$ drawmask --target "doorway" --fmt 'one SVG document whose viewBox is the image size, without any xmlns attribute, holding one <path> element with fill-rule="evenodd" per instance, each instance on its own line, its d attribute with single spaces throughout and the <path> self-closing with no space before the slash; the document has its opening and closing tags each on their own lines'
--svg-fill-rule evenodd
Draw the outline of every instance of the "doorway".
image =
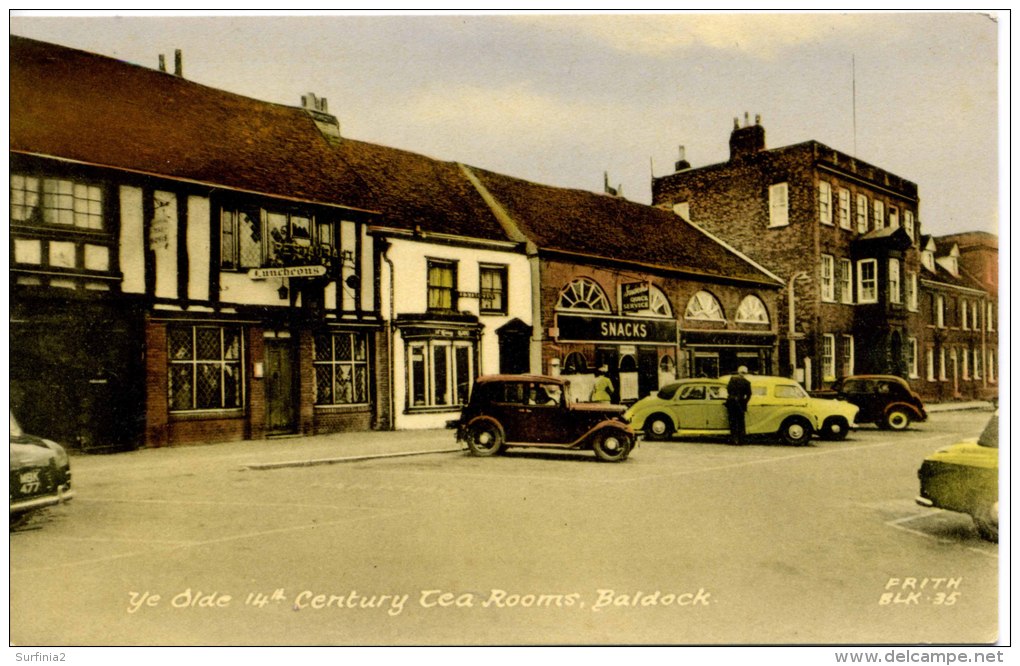
<svg viewBox="0 0 1020 666">
<path fill-rule="evenodd" d="M 298 403 L 295 367 L 295 345 L 291 338 L 267 338 L 265 342 L 265 356 L 266 360 L 265 375 L 267 430 L 269 435 L 291 434 L 297 431 L 297 409 Z"/>
</svg>

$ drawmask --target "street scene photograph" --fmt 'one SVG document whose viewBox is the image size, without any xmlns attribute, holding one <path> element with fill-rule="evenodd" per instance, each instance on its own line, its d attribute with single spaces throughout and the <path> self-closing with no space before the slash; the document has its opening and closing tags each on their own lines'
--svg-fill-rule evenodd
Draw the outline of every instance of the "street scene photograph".
<svg viewBox="0 0 1020 666">
<path fill-rule="evenodd" d="M 9 659 L 40 661 L 190 658 L 181 648 L 228 649 L 192 656 L 202 661 L 255 655 L 250 648 L 280 648 L 292 659 L 356 648 L 441 648 L 453 661 L 480 646 L 494 659 L 532 658 L 514 648 L 627 648 L 636 659 L 779 659 L 775 663 L 1001 662 L 1010 643 L 1009 475 L 1009 278 L 999 296 L 999 239 L 1009 243 L 1001 91 L 1009 72 L 1009 12 L 623 12 L 9 12 Z"/>
</svg>

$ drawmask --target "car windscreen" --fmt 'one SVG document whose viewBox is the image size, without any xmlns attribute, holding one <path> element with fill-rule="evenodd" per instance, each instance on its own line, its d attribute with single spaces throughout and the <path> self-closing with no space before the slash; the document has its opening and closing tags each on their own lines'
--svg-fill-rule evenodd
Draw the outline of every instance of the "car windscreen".
<svg viewBox="0 0 1020 666">
<path fill-rule="evenodd" d="M 668 384 L 658 391 L 657 397 L 663 400 L 672 400 L 677 391 L 682 384 L 678 383 L 671 383 L 673 384 Z"/>
</svg>

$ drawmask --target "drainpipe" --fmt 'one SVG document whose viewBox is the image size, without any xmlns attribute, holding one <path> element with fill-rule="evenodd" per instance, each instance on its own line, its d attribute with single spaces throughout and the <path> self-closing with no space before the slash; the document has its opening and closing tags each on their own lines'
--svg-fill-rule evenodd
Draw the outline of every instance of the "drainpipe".
<svg viewBox="0 0 1020 666">
<path fill-rule="evenodd" d="M 807 272 L 801 271 L 792 275 L 787 283 L 788 311 L 788 347 L 790 371 L 791 378 L 796 379 L 797 360 L 796 359 L 796 341 L 797 337 L 796 328 L 795 301 L 795 295 L 794 290 L 796 282 L 806 280 L 808 277 Z"/>
<path fill-rule="evenodd" d="M 389 420 L 389 430 L 395 430 L 395 415 L 394 411 L 395 405 L 394 394 L 395 390 L 394 381 L 395 374 L 393 365 L 394 361 L 394 338 L 393 327 L 395 306 L 394 301 L 395 268 L 393 262 L 388 256 L 388 251 L 391 245 L 388 239 L 382 238 L 384 246 L 380 256 L 389 268 L 389 315 L 386 326 L 388 361 L 388 393 L 387 397 Z"/>
</svg>

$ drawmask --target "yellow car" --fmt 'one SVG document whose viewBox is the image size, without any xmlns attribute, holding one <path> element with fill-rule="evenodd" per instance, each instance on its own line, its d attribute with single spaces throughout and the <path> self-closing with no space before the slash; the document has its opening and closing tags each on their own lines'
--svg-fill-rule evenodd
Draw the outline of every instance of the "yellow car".
<svg viewBox="0 0 1020 666">
<path fill-rule="evenodd" d="M 845 438 L 858 411 L 858 407 L 845 401 L 812 398 L 796 380 L 772 376 L 746 375 L 753 387 L 745 418 L 747 435 L 777 435 L 788 445 L 805 445 L 814 433 L 825 439 L 839 440 Z M 729 376 L 716 379 L 686 379 L 668 384 L 657 392 L 638 401 L 627 410 L 625 417 L 635 431 L 642 431 L 648 440 L 666 439 L 674 435 L 691 436 L 724 436 L 730 433 L 725 401 Z"/>
<path fill-rule="evenodd" d="M 942 509 L 971 515 L 980 537 L 993 542 L 998 542 L 998 413 L 992 416 L 979 438 L 962 441 L 938 450 L 926 458 L 919 469 L 920 495 L 915 501 L 922 506 Z"/>
</svg>

